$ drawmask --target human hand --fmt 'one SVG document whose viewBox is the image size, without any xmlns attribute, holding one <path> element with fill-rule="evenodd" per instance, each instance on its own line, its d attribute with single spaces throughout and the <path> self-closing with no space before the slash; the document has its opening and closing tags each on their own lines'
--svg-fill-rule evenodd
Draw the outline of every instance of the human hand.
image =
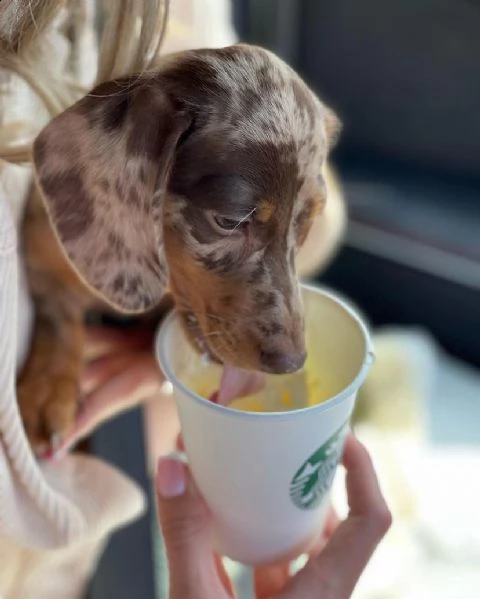
<svg viewBox="0 0 480 599">
<path fill-rule="evenodd" d="M 391 516 L 380 490 L 369 454 L 362 444 L 351 434 L 346 440 L 343 462 L 347 472 L 346 481 L 349 504 L 349 515 L 343 522 L 339 522 L 334 513 L 331 513 L 321 539 L 310 555 L 307 564 L 297 575 L 290 577 L 289 564 L 258 568 L 255 572 L 255 599 L 304 599 L 319 597 L 323 599 L 346 599 L 350 597 L 357 582 L 376 547 L 391 525 Z M 170 571 L 170 599 L 231 599 L 234 595 L 233 586 L 223 566 L 221 558 L 212 550 L 212 527 L 211 516 L 196 487 L 186 466 L 178 460 L 168 457 L 159 460 L 156 484 L 159 519 L 165 541 Z"/>
<path fill-rule="evenodd" d="M 159 394 L 163 378 L 154 356 L 153 348 L 153 336 L 151 330 L 139 326 L 132 330 L 123 330 L 111 327 L 91 327 L 86 330 L 85 363 L 81 383 L 81 388 L 84 399 L 73 430 L 65 439 L 56 454 L 63 453 L 105 421 L 126 410 Z"/>
</svg>

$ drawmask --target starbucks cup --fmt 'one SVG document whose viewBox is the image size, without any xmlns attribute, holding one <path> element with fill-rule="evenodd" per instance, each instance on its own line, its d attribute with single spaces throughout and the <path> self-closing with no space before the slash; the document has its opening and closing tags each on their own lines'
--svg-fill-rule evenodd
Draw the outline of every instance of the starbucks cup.
<svg viewBox="0 0 480 599">
<path fill-rule="evenodd" d="M 343 446 L 358 389 L 365 379 L 374 356 L 369 335 L 360 318 L 348 304 L 331 292 L 308 286 L 302 286 L 305 311 L 309 370 L 315 369 L 315 376 L 321 383 L 321 403 L 290 411 L 258 413 L 240 411 L 213 403 L 199 396 L 188 387 L 186 374 L 196 361 L 200 361 L 184 335 L 174 312 L 164 321 L 157 338 L 157 353 L 161 367 L 172 386 L 179 414 L 187 461 L 193 477 L 213 516 L 216 548 L 220 554 L 247 565 L 255 566 L 294 558 L 306 550 L 322 531 L 332 482 L 343 451 Z"/>
</svg>

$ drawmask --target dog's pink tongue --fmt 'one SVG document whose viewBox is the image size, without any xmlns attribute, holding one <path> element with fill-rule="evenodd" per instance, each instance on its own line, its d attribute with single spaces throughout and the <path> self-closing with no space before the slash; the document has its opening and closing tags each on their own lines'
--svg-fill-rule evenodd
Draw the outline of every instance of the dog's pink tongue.
<svg viewBox="0 0 480 599">
<path fill-rule="evenodd" d="M 221 377 L 220 386 L 216 400 L 220 405 L 226 405 L 234 400 L 256 392 L 260 390 L 264 387 L 266 378 L 264 374 L 259 372 L 245 370 L 229 366 L 225 366 Z"/>
</svg>

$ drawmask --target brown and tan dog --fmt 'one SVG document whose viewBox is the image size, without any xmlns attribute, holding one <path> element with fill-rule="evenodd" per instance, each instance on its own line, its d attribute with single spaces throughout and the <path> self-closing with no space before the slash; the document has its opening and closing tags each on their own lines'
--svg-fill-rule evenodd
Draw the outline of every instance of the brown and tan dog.
<svg viewBox="0 0 480 599">
<path fill-rule="evenodd" d="M 28 205 L 24 223 L 24 238 L 31 290 L 36 306 L 36 324 L 31 352 L 17 385 L 20 407 L 29 438 L 36 447 L 65 434 L 73 422 L 78 407 L 84 312 L 96 302 L 122 313 L 138 314 L 154 309 L 170 291 L 192 343 L 221 363 L 273 373 L 286 373 L 302 368 L 305 356 L 302 307 L 295 267 L 295 256 L 327 199 L 322 169 L 339 128 L 337 120 L 287 64 L 263 49 L 239 44 L 225 49 L 191 51 L 165 58 L 158 70 L 102 84 L 46 126 L 34 143 L 33 155 L 37 182 Z"/>
</svg>

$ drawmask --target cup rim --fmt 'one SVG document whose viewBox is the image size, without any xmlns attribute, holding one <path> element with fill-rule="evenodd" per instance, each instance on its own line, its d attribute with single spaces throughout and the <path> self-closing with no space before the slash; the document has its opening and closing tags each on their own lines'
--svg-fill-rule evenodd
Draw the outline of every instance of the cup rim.
<svg viewBox="0 0 480 599">
<path fill-rule="evenodd" d="M 178 316 L 175 309 L 170 312 L 158 327 L 155 337 L 155 354 L 160 367 L 166 378 L 170 383 L 188 397 L 205 408 L 213 411 L 220 415 L 248 420 L 281 420 L 299 417 L 308 413 L 327 411 L 341 403 L 347 399 L 358 390 L 365 380 L 370 369 L 375 360 L 372 340 L 369 330 L 357 312 L 352 306 L 349 301 L 324 287 L 311 284 L 300 283 L 301 289 L 315 292 L 325 296 L 337 304 L 355 321 L 361 332 L 365 343 L 365 356 L 362 364 L 356 375 L 348 385 L 331 398 L 318 404 L 301 408 L 294 410 L 266 412 L 250 412 L 236 409 L 214 403 L 196 393 L 181 381 L 176 375 L 171 365 L 166 345 L 167 333 L 178 320 Z"/>
</svg>

